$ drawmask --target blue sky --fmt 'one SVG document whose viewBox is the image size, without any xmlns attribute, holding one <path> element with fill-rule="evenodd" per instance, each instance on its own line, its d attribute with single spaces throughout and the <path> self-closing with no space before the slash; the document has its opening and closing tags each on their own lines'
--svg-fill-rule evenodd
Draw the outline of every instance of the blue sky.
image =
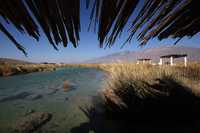
<svg viewBox="0 0 200 133">
<path fill-rule="evenodd" d="M 41 37 L 39 42 L 36 41 L 29 36 L 20 34 L 11 24 L 9 25 L 5 24 L 4 20 L 0 16 L 0 21 L 10 30 L 17 40 L 19 42 L 25 47 L 28 53 L 28 57 L 26 57 L 9 41 L 5 35 L 0 32 L 0 57 L 20 59 L 33 62 L 57 62 L 73 63 L 80 62 L 94 58 L 99 57 L 117 52 L 128 51 L 141 50 L 145 48 L 162 46 L 171 45 L 176 41 L 172 39 L 166 39 L 162 41 L 158 41 L 157 39 L 150 40 L 146 46 L 142 48 L 138 47 L 139 42 L 134 38 L 131 43 L 126 45 L 123 49 L 120 49 L 121 44 L 123 43 L 128 35 L 125 28 L 124 32 L 120 38 L 116 41 L 115 45 L 111 48 L 104 49 L 99 47 L 99 43 L 97 39 L 97 35 L 93 31 L 87 32 L 87 30 L 89 19 L 89 11 L 85 9 L 84 5 L 81 3 L 81 27 L 80 40 L 78 48 L 73 48 L 71 42 L 66 49 L 61 44 L 58 51 L 54 50 L 45 37 L 41 31 Z M 180 46 L 196 47 L 200 47 L 200 34 L 196 34 L 193 38 L 189 39 L 186 37 L 181 40 L 177 45 Z M 136 10 L 136 14 L 137 12 L 139 10 Z"/>
</svg>

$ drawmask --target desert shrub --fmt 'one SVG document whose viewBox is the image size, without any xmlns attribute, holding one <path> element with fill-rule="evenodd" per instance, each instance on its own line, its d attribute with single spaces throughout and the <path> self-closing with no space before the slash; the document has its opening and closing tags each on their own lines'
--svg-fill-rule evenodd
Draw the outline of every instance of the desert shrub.
<svg viewBox="0 0 200 133">
<path fill-rule="evenodd" d="M 193 80 L 200 80 L 200 66 L 196 65 L 191 65 L 187 67 L 177 67 L 175 68 L 178 73 L 179 73 L 179 77 L 183 77 Z"/>
<path fill-rule="evenodd" d="M 189 77 L 185 70 L 181 71 L 182 68 L 166 67 L 162 67 L 135 65 L 131 65 L 123 64 L 110 68 L 110 75 L 103 91 L 103 98 L 105 107 L 107 112 L 113 119 L 126 120 L 138 123 L 138 121 L 147 122 L 151 121 L 151 125 L 153 123 L 159 124 L 163 123 L 172 124 L 179 122 L 193 121 L 199 120 L 198 114 L 200 110 L 200 99 L 197 95 L 193 93 L 193 89 L 186 84 L 185 79 L 188 78 L 192 80 L 194 77 Z"/>
<path fill-rule="evenodd" d="M 8 76 L 18 73 L 19 71 L 14 65 L 4 64 L 0 66 L 0 75 L 3 76 Z"/>
</svg>

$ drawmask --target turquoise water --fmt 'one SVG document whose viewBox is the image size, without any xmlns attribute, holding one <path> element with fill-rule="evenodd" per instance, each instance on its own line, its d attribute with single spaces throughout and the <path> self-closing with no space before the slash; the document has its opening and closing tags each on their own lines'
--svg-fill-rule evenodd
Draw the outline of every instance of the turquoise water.
<svg viewBox="0 0 200 133">
<path fill-rule="evenodd" d="M 105 78 L 105 74 L 101 71 L 96 69 L 80 68 L 66 68 L 64 69 L 60 69 L 56 71 L 50 72 L 41 72 L 28 74 L 24 75 L 20 75 L 8 77 L 0 77 L 0 133 L 8 133 L 12 131 L 13 126 L 16 121 L 31 111 L 42 112 L 48 112 L 53 114 L 51 121 L 44 125 L 41 130 L 45 132 L 52 132 L 65 133 L 69 132 L 74 127 L 78 126 L 83 123 L 89 120 L 80 109 L 80 107 L 89 106 L 91 105 L 91 100 L 93 96 L 97 95 L 97 94 L 101 87 Z M 66 92 L 64 91 L 63 86 L 64 81 L 69 81 L 72 87 Z"/>
</svg>

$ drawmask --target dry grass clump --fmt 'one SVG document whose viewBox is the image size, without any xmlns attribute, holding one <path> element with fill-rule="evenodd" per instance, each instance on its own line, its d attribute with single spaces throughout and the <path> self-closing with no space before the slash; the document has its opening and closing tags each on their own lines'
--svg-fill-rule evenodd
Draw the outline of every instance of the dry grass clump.
<svg viewBox="0 0 200 133">
<path fill-rule="evenodd" d="M 109 67 L 109 77 L 106 84 L 102 94 L 103 94 L 104 104 L 108 114 L 115 117 L 112 118 L 129 120 L 137 122 L 140 121 L 152 121 L 152 123 L 156 122 L 156 124 L 162 123 L 166 123 L 170 124 L 179 121 L 187 121 L 199 119 L 198 115 L 200 110 L 200 99 L 198 95 L 200 91 L 200 87 L 197 82 L 200 82 L 200 75 L 196 74 L 199 72 L 199 65 L 195 66 L 189 66 L 186 68 L 182 67 L 158 66 L 143 65 L 127 64 L 116 64 Z"/>
<path fill-rule="evenodd" d="M 179 66 L 175 67 L 175 69 L 179 75 L 177 76 L 182 77 L 183 77 L 187 78 L 191 80 L 194 80 L 199 81 L 200 79 L 200 63 L 192 63 L 187 66 L 189 67 L 183 67 Z"/>
<path fill-rule="evenodd" d="M 63 67 L 65 66 L 61 66 L 56 64 L 22 64 L 18 65 L 12 64 L 0 64 L 0 76 L 8 76 L 20 74 L 30 73 L 35 72 L 48 71 L 52 71 L 59 67 Z"/>
<path fill-rule="evenodd" d="M 12 65 L 4 64 L 5 65 L 0 65 L 0 76 L 8 76 L 13 75 L 19 72 L 19 71 L 16 67 Z"/>
<path fill-rule="evenodd" d="M 94 68 L 106 71 L 107 69 L 110 65 L 108 64 L 65 64 L 64 67 L 70 67 L 83 68 Z"/>
</svg>

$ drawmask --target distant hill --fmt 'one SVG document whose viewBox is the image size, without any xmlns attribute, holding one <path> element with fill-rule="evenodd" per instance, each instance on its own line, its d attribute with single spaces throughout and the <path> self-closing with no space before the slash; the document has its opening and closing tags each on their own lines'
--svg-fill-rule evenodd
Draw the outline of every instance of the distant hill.
<svg viewBox="0 0 200 133">
<path fill-rule="evenodd" d="M 6 58 L 0 58 L 0 64 L 33 64 L 33 63 L 21 60 L 14 59 Z"/>
<path fill-rule="evenodd" d="M 138 51 L 127 51 L 113 54 L 98 58 L 86 61 L 86 63 L 106 63 L 123 62 L 131 62 L 135 61 L 140 58 L 151 58 L 154 62 L 158 62 L 159 61 L 159 57 L 164 55 L 173 54 L 187 54 L 188 56 L 188 60 L 191 61 L 200 61 L 200 48 L 185 47 L 181 46 L 165 46 L 163 47 L 149 48 L 144 50 Z"/>
</svg>

